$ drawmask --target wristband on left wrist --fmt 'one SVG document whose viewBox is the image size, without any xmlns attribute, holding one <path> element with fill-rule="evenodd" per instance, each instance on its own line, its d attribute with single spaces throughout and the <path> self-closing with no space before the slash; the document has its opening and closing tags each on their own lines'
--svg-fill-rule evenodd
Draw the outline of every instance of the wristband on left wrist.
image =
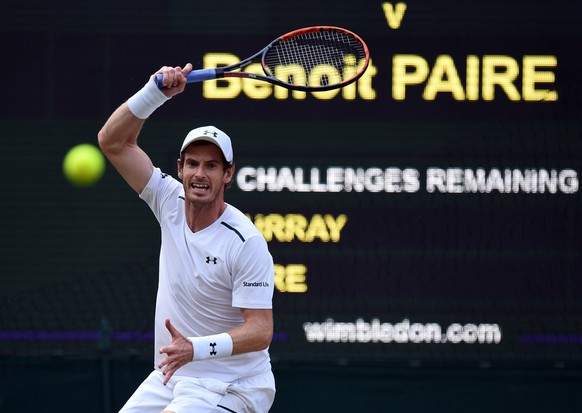
<svg viewBox="0 0 582 413">
<path fill-rule="evenodd" d="M 230 357 L 232 355 L 233 343 L 231 336 L 227 333 L 220 333 L 220 334 L 198 337 L 187 337 L 192 342 L 193 348 L 193 361 L 204 360 L 209 359 Z"/>
</svg>

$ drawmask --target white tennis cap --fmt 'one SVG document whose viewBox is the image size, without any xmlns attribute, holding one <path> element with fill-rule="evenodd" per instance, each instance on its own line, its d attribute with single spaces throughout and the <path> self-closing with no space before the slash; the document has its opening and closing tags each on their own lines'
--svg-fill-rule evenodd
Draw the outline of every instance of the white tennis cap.
<svg viewBox="0 0 582 413">
<path fill-rule="evenodd" d="M 218 146 L 222 151 L 227 162 L 232 164 L 233 158 L 233 151 L 230 139 L 228 135 L 219 129 L 213 126 L 205 126 L 194 129 L 188 133 L 181 147 L 180 154 L 185 150 L 187 146 L 196 141 L 208 141 Z"/>
</svg>

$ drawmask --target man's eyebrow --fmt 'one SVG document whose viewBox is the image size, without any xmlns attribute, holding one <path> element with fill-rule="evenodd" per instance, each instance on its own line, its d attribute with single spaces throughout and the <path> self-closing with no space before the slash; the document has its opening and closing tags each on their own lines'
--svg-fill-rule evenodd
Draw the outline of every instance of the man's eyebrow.
<svg viewBox="0 0 582 413">
<path fill-rule="evenodd" d="M 200 160 L 192 157 L 188 157 L 184 160 L 187 162 L 207 163 L 220 163 L 221 161 L 220 159 L 216 159 Z"/>
</svg>

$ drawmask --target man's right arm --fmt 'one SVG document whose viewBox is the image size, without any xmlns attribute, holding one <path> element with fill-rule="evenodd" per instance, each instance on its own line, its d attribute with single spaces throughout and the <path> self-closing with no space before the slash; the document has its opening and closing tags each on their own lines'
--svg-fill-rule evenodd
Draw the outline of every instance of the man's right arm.
<svg viewBox="0 0 582 413">
<path fill-rule="evenodd" d="M 152 88 L 154 80 L 150 79 L 144 88 L 113 112 L 98 134 L 99 145 L 104 154 L 126 181 L 137 193 L 141 193 L 149 181 L 153 170 L 153 164 L 150 158 L 137 144 L 138 135 L 146 119 L 164 100 L 182 92 L 186 84 L 186 76 L 192 69 L 192 65 L 188 63 L 184 68 L 163 66 L 157 73 L 164 75 L 162 93 L 156 88 L 155 92 L 160 96 L 153 95 Z"/>
<path fill-rule="evenodd" d="M 137 117 L 130 111 L 127 102 L 119 107 L 110 117 L 99 132 L 98 137 L 99 145 L 104 154 L 134 191 L 141 193 L 147 184 L 151 176 L 153 169 L 153 164 L 149 157 L 137 144 L 137 138 L 145 120 Z"/>
</svg>

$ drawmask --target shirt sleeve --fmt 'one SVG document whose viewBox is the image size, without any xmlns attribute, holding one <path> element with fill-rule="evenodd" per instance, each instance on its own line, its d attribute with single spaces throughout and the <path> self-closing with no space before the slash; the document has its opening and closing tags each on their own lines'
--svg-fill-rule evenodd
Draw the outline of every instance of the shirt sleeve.
<svg viewBox="0 0 582 413">
<path fill-rule="evenodd" d="M 268 250 L 267 244 L 263 237 L 259 236 L 255 236 L 245 241 L 236 259 L 233 274 L 233 288 L 232 303 L 233 307 L 241 308 L 264 309 L 271 309 L 274 286 L 274 269 L 273 260 Z"/>
<path fill-rule="evenodd" d="M 169 175 L 164 173 L 158 168 L 154 168 L 152 175 L 146 186 L 140 194 L 140 198 L 144 200 L 149 206 L 160 224 L 164 216 L 168 215 L 170 211 L 167 211 L 171 203 L 166 202 L 169 200 L 174 199 L 178 196 L 181 189 L 181 184 Z"/>
</svg>

